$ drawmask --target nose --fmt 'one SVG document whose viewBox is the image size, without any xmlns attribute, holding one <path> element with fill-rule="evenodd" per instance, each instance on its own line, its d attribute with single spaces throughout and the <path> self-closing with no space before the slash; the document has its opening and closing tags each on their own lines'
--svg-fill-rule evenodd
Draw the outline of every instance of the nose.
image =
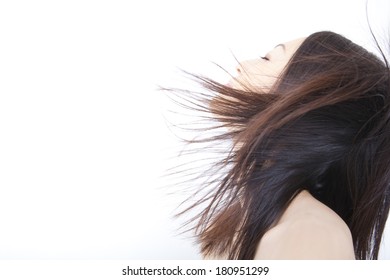
<svg viewBox="0 0 390 280">
<path fill-rule="evenodd" d="M 246 60 L 239 62 L 237 66 L 236 67 L 236 72 L 239 74 L 247 74 L 247 72 L 252 70 L 253 69 L 255 64 L 256 64 L 256 60 L 252 59 L 253 60 Z"/>
<path fill-rule="evenodd" d="M 243 60 L 245 61 L 240 61 L 236 67 L 236 71 L 238 74 L 242 74 L 246 73 L 246 72 L 248 69 L 249 64 L 250 64 L 248 60 Z"/>
</svg>

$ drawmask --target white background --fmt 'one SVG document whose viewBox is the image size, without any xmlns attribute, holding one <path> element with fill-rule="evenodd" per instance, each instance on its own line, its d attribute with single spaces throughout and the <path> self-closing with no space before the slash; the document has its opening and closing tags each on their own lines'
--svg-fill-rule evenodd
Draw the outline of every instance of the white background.
<svg viewBox="0 0 390 280">
<path fill-rule="evenodd" d="M 156 85 L 175 86 L 182 77 L 179 68 L 216 77 L 224 77 L 212 62 L 217 62 L 230 71 L 234 70 L 235 62 L 232 53 L 240 60 L 263 55 L 277 44 L 321 30 L 335 31 L 368 48 L 372 48 L 372 41 L 367 30 L 365 0 L 284 1 L 280 0 L 195 1 L 151 0 L 125 1 L 112 0 L 22 1 L 0 1 L 0 259 L 199 259 L 197 248 L 188 236 L 178 235 L 179 222 L 171 218 L 183 196 L 169 194 L 163 174 L 173 147 L 179 146 L 179 142 L 168 128 L 164 118 L 169 104 Z M 379 37 L 388 32 L 389 4 L 384 0 L 370 0 L 368 8 L 370 19 Z M 390 260 L 390 233 L 387 233 L 381 256 Z"/>
</svg>

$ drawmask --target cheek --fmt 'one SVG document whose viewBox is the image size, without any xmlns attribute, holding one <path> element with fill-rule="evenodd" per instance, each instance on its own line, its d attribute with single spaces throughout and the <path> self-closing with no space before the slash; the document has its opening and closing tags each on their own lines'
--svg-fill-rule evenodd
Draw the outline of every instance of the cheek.
<svg viewBox="0 0 390 280">
<path fill-rule="evenodd" d="M 279 76 L 282 72 L 286 64 L 281 61 L 280 63 L 274 63 L 269 65 L 269 66 L 262 68 L 262 71 L 257 73 L 254 77 L 252 75 L 251 81 L 252 79 L 252 84 L 257 87 L 268 88 L 272 87 L 277 80 Z"/>
<path fill-rule="evenodd" d="M 277 74 L 274 72 L 269 71 L 267 74 L 264 70 L 263 72 L 259 73 L 259 72 L 246 75 L 242 75 L 238 77 L 234 80 L 231 80 L 228 85 L 229 86 L 236 89 L 246 90 L 248 89 L 261 92 L 268 92 L 269 90 L 277 80 Z"/>
<path fill-rule="evenodd" d="M 261 90 L 269 90 L 269 88 L 273 86 L 281 72 L 280 69 L 280 65 L 278 64 L 272 64 L 270 63 L 269 65 L 265 65 L 262 67 L 258 69 L 258 71 L 249 77 L 248 78 L 250 79 L 250 83 L 255 87 Z"/>
<path fill-rule="evenodd" d="M 264 75 L 262 76 L 258 76 L 257 79 L 252 82 L 253 87 L 258 90 L 267 92 L 273 85 L 276 81 L 277 78 L 273 75 Z"/>
</svg>

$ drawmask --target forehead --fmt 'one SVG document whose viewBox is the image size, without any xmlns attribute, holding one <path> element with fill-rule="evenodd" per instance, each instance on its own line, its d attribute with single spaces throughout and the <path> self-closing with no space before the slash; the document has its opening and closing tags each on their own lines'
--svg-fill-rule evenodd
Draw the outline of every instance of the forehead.
<svg viewBox="0 0 390 280">
<path fill-rule="evenodd" d="M 303 41 L 305 41 L 306 37 L 301 37 L 303 38 L 298 38 L 284 43 L 282 44 L 277 45 L 275 48 L 277 47 L 281 47 L 285 53 L 285 55 L 290 56 L 295 53 L 298 48 L 302 45 Z"/>
<path fill-rule="evenodd" d="M 291 54 L 293 53 L 299 48 L 306 38 L 307 37 L 301 37 L 303 38 L 298 38 L 284 43 L 285 50 L 286 52 Z"/>
</svg>

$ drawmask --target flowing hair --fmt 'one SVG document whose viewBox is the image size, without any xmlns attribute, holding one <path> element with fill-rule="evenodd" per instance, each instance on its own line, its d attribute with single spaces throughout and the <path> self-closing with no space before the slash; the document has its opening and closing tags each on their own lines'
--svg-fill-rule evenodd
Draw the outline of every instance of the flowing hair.
<svg viewBox="0 0 390 280">
<path fill-rule="evenodd" d="M 276 224 L 294 197 L 302 190 L 307 190 L 318 200 L 328 206 L 340 216 L 348 226 L 352 234 L 356 259 L 377 259 L 380 243 L 389 211 L 390 199 L 390 73 L 386 58 L 382 51 L 383 60 L 335 32 L 315 32 L 305 39 L 269 91 L 265 92 L 255 88 L 247 80 L 239 90 L 197 74 L 193 76 L 208 93 L 187 96 L 191 108 L 209 114 L 218 125 L 210 128 L 227 128 L 219 134 L 190 142 L 204 141 L 212 149 L 225 141 L 231 143 L 230 148 L 226 148 L 223 158 L 208 170 L 208 174 L 220 173 L 220 177 L 212 176 L 208 183 L 212 189 L 179 214 L 186 213 L 192 209 L 202 207 L 190 221 L 195 223 L 194 229 L 204 255 L 226 256 L 230 259 L 253 259 L 258 245 L 264 234 Z"/>
</svg>

